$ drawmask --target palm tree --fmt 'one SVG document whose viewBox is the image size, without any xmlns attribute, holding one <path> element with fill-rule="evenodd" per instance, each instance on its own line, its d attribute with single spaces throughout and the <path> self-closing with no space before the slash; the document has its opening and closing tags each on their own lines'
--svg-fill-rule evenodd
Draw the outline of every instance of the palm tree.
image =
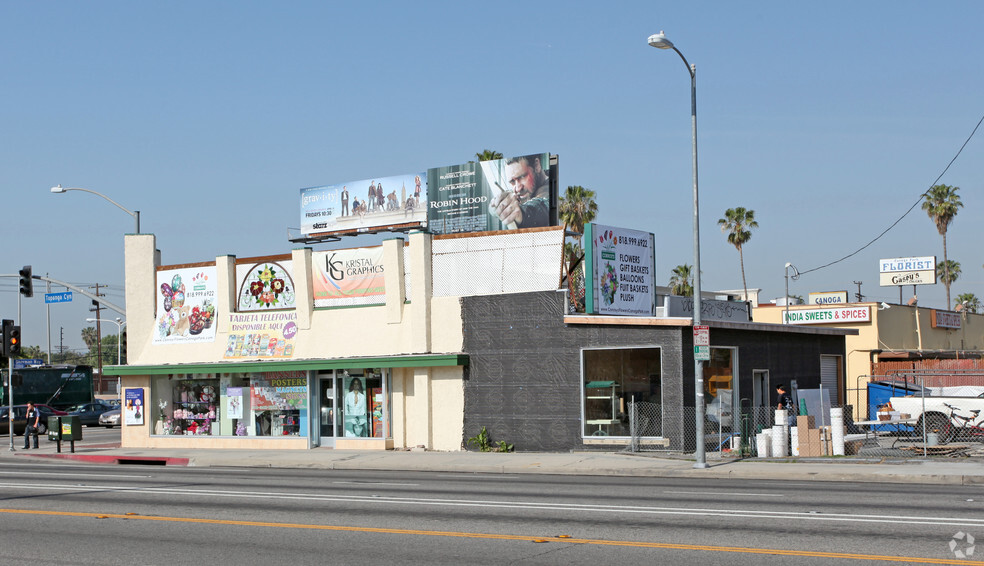
<svg viewBox="0 0 984 566">
<path fill-rule="evenodd" d="M 688 297 L 693 296 L 693 288 L 691 280 L 692 274 L 692 266 L 687 264 L 682 264 L 673 269 L 669 284 L 671 288 L 671 294 Z"/>
<path fill-rule="evenodd" d="M 598 207 L 594 199 L 595 192 L 578 185 L 567 187 L 565 195 L 560 198 L 558 205 L 558 215 L 563 222 L 565 238 L 569 228 L 576 233 L 576 244 L 571 246 L 565 246 L 565 252 L 561 262 L 560 271 L 560 282 L 563 282 L 565 271 L 568 275 L 568 284 L 571 296 L 577 305 L 576 296 L 575 277 L 571 276 L 571 270 L 577 268 L 577 264 L 583 254 L 582 238 L 584 230 L 584 225 L 593 221 L 597 214 Z"/>
<path fill-rule="evenodd" d="M 936 268 L 937 276 L 944 284 L 948 290 L 949 286 L 958 279 L 961 273 L 961 267 L 960 263 L 954 260 L 946 260 L 938 264 Z M 948 300 L 948 310 L 949 308 L 949 298 Z"/>
<path fill-rule="evenodd" d="M 503 154 L 493 150 L 485 149 L 482 152 L 474 154 L 479 161 L 485 161 L 501 159 L 503 158 Z"/>
<path fill-rule="evenodd" d="M 748 300 L 747 287 L 743 262 L 743 245 L 749 241 L 752 235 L 751 229 L 759 227 L 754 218 L 754 210 L 748 210 L 743 207 L 736 207 L 735 209 L 726 209 L 724 218 L 719 219 L 718 223 L 721 228 L 722 232 L 727 233 L 727 241 L 736 247 L 740 256 L 740 263 L 745 300 Z"/>
<path fill-rule="evenodd" d="M 943 265 L 947 267 L 947 243 L 946 236 L 948 228 L 959 210 L 963 205 L 958 196 L 959 187 L 941 184 L 932 186 L 923 196 L 925 199 L 922 208 L 934 222 L 943 240 L 943 250 L 944 260 Z M 944 274 L 943 279 L 946 291 L 947 303 L 947 309 L 950 310 L 950 285 L 949 281 L 953 282 L 948 274 Z"/>
<path fill-rule="evenodd" d="M 974 293 L 964 293 L 957 296 L 956 299 L 958 305 L 963 305 L 963 311 L 976 314 L 981 310 L 982 306 L 980 301 Z"/>
<path fill-rule="evenodd" d="M 96 330 L 94 327 L 87 327 L 82 329 L 82 337 L 83 341 L 90 350 L 95 347 L 98 340 Z"/>
</svg>

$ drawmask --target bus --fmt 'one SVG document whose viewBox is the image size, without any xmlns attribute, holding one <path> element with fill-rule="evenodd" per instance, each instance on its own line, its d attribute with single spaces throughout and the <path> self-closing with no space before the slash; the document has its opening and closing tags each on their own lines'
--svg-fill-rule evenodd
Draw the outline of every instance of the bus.
<svg viewBox="0 0 984 566">
<path fill-rule="evenodd" d="M 48 405 L 60 409 L 94 401 L 92 366 L 80 365 L 58 365 L 54 366 L 46 365 L 26 368 L 14 369 L 12 374 L 13 404 L 21 405 L 29 402 Z M 3 370 L 5 385 L 0 392 L 0 405 L 8 405 L 9 388 L 6 384 L 8 370 Z"/>
</svg>

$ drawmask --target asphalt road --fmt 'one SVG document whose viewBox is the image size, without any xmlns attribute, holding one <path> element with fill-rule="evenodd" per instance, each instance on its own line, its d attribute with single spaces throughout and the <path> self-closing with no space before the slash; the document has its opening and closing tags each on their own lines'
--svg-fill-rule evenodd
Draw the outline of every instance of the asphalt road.
<svg viewBox="0 0 984 566">
<path fill-rule="evenodd" d="M 972 555 L 962 560 L 949 548 L 955 534 L 963 533 L 955 550 L 968 553 L 967 535 L 984 538 L 984 490 L 980 487 L 622 478 L 563 476 L 213 468 L 168 468 L 157 466 L 105 466 L 11 459 L 0 463 L 0 562 L 40 564 L 558 564 L 699 563 L 732 564 L 982 563 Z"/>
</svg>

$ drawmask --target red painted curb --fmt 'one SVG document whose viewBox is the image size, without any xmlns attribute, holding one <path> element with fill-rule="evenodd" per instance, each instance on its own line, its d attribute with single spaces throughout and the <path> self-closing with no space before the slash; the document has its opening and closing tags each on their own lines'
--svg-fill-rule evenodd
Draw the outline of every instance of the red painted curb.
<svg viewBox="0 0 984 566">
<path fill-rule="evenodd" d="M 41 458 L 62 459 L 105 464 L 157 464 L 169 466 L 188 466 L 189 458 L 161 457 L 137 456 L 103 455 L 85 454 L 59 454 L 30 454 L 31 457 Z"/>
</svg>

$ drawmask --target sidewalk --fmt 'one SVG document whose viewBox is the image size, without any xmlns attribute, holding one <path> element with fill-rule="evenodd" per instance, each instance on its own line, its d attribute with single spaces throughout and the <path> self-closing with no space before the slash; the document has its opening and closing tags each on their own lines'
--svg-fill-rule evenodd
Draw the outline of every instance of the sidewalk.
<svg viewBox="0 0 984 566">
<path fill-rule="evenodd" d="M 21 442 L 15 442 L 15 452 L 10 452 L 7 447 L 0 448 L 0 460 L 61 459 L 65 461 L 118 464 L 146 464 L 206 467 L 250 467 L 341 470 L 384 470 L 511 474 L 544 474 L 666 478 L 697 478 L 904 483 L 926 483 L 956 485 L 984 485 L 984 462 L 977 460 L 946 460 L 872 461 L 841 459 L 798 459 L 793 461 L 749 459 L 743 460 L 718 460 L 709 455 L 707 469 L 693 469 L 693 461 L 648 453 L 594 452 L 548 453 L 525 452 L 506 453 L 396 451 L 364 451 L 321 449 L 305 450 L 258 450 L 210 449 L 201 450 L 125 449 L 114 444 L 96 445 L 77 443 L 74 454 L 69 452 L 69 442 L 62 443 L 62 453 L 56 453 L 56 443 L 42 440 L 39 450 L 23 450 Z"/>
</svg>

